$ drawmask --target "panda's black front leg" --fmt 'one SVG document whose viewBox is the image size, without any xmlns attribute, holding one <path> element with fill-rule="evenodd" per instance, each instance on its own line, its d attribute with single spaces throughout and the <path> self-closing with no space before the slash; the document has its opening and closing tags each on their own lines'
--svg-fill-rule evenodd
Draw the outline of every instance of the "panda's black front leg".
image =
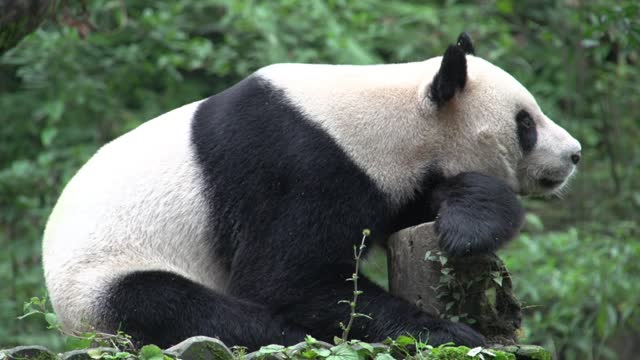
<svg viewBox="0 0 640 360">
<path fill-rule="evenodd" d="M 389 338 L 396 338 L 401 335 L 409 335 L 422 339 L 435 346 L 450 342 L 471 347 L 484 345 L 485 341 L 483 336 L 465 324 L 452 322 L 422 311 L 412 304 L 390 294 L 364 277 L 360 277 L 358 287 L 362 292 L 357 301 L 356 312 L 370 316 L 369 318 L 361 317 L 356 318 L 349 334 L 350 338 L 373 342 L 379 342 Z M 339 303 L 340 300 L 351 300 L 353 296 L 353 283 L 343 280 L 354 270 L 345 265 L 343 274 L 331 277 L 336 280 L 320 286 L 317 282 L 314 287 L 307 289 L 307 297 L 303 301 L 286 307 L 285 314 L 291 321 L 308 329 L 313 336 L 328 341 L 341 333 L 340 323 L 348 324 L 350 309 L 348 305 Z"/>
<path fill-rule="evenodd" d="M 305 258 L 305 264 L 295 264 L 294 259 L 283 257 L 282 261 L 292 264 L 285 269 L 275 270 L 271 265 L 256 258 L 242 267 L 243 271 L 235 273 L 230 280 L 229 292 L 271 308 L 275 319 L 281 319 L 295 327 L 302 328 L 309 334 L 321 340 L 331 342 L 334 336 L 341 336 L 340 322 L 346 324 L 349 319 L 350 307 L 344 304 L 340 304 L 340 300 L 351 300 L 353 296 L 353 283 L 345 280 L 353 274 L 353 262 L 341 261 L 336 263 L 326 256 Z M 421 311 L 414 305 L 390 294 L 362 276 L 359 280 L 359 289 L 362 293 L 357 300 L 357 312 L 369 315 L 371 319 L 357 317 L 350 333 L 350 338 L 373 342 L 382 341 L 389 337 L 394 338 L 403 334 L 409 334 L 428 341 L 431 345 L 438 345 L 449 342 L 470 346 L 477 346 L 485 344 L 484 337 L 466 325 L 441 319 Z"/>
<path fill-rule="evenodd" d="M 493 252 L 517 235 L 522 225 L 524 217 L 524 210 L 514 191 L 505 183 L 499 179 L 473 172 L 465 172 L 449 178 L 442 182 L 433 190 L 432 199 L 435 204 L 439 204 L 439 208 L 435 222 L 435 226 L 438 233 L 440 246 L 444 251 L 453 256 L 473 255 Z"/>
</svg>

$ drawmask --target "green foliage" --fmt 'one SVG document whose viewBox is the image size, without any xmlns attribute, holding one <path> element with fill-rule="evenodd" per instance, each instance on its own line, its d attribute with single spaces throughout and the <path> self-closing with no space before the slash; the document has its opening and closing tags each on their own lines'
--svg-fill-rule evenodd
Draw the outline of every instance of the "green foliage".
<svg viewBox="0 0 640 360">
<path fill-rule="evenodd" d="M 62 340 L 43 331 L 39 319 L 15 320 L 22 312 L 22 303 L 33 295 L 45 293 L 40 262 L 40 240 L 48 214 L 66 182 L 99 146 L 146 120 L 185 103 L 203 98 L 227 87 L 262 66 L 277 62 L 371 63 L 417 61 L 438 55 L 463 30 L 471 32 L 478 54 L 508 70 L 533 92 L 548 115 L 574 134 L 583 144 L 583 160 L 571 190 L 559 201 L 530 201 L 526 204 L 539 221 L 537 225 L 530 221 L 528 229 L 533 230 L 508 251 L 516 289 L 531 307 L 525 319 L 528 340 L 553 345 L 559 357 L 592 359 L 607 355 L 604 345 L 622 331 L 634 331 L 639 314 L 630 307 L 639 292 L 632 280 L 640 275 L 632 260 L 637 258 L 637 215 L 640 209 L 639 87 L 640 79 L 640 11 L 638 1 L 561 1 L 505 0 L 470 2 L 450 0 L 429 2 L 365 0 L 351 3 L 343 0 L 258 2 L 247 0 L 198 0 L 158 1 L 88 0 L 86 13 L 78 8 L 82 2 L 66 2 L 57 15 L 0 58 L 0 247 L 0 346 L 38 342 L 62 350 Z M 366 261 L 380 283 L 384 284 L 384 261 Z"/>
<path fill-rule="evenodd" d="M 298 345 L 287 347 L 279 345 L 273 345 L 263 346 L 257 353 L 259 357 L 265 358 L 276 355 L 283 359 L 324 360 L 363 360 L 367 359 L 384 360 L 404 359 L 413 360 L 470 360 L 474 359 L 483 360 L 493 359 L 498 360 L 515 360 L 515 355 L 506 352 L 478 347 L 473 349 L 464 346 L 456 347 L 451 344 L 446 344 L 436 347 L 431 346 L 424 342 L 409 336 L 400 336 L 396 339 L 387 339 L 384 344 L 371 344 L 356 340 L 340 341 L 335 345 L 325 344 L 307 335 L 303 348 Z"/>
<path fill-rule="evenodd" d="M 162 349 L 155 345 L 144 345 L 140 350 L 138 354 L 138 360 L 171 360 L 171 357 L 163 354 Z"/>
<path fill-rule="evenodd" d="M 29 302 L 25 302 L 23 308 L 23 314 L 17 318 L 20 320 L 35 316 L 38 317 L 42 316 L 47 323 L 47 329 L 52 330 L 56 330 L 62 335 L 65 340 L 64 350 L 71 350 L 86 349 L 94 347 L 106 347 L 121 350 L 123 350 L 115 354 L 106 353 L 99 349 L 93 349 L 96 351 L 90 356 L 95 359 L 102 358 L 112 360 L 126 358 L 127 350 L 135 350 L 135 346 L 131 340 L 131 336 L 120 331 L 115 334 L 110 334 L 100 333 L 96 331 L 88 331 L 81 333 L 70 333 L 65 330 L 58 321 L 56 314 L 50 308 L 47 298 L 32 297 Z M 145 348 L 144 346 L 141 350 L 142 355 Z"/>
<path fill-rule="evenodd" d="M 473 284 L 483 280 L 482 276 L 487 274 L 480 274 L 477 278 L 473 279 L 468 283 L 461 283 L 456 280 L 455 270 L 451 265 L 448 258 L 444 252 L 438 251 L 427 251 L 424 256 L 424 260 L 438 263 L 440 267 L 440 272 L 439 281 L 435 288 L 439 302 L 445 305 L 444 312 L 438 315 L 455 322 L 463 322 L 467 324 L 472 325 L 478 321 L 474 318 L 470 317 L 468 313 L 460 312 L 458 307 L 464 298 L 467 291 Z"/>
<path fill-rule="evenodd" d="M 640 284 L 636 280 L 640 270 L 640 244 L 637 240 L 640 232 L 634 221 L 620 221 L 606 226 L 578 229 L 572 227 L 566 230 L 543 233 L 523 234 L 511 247 L 505 259 L 515 278 L 513 283 L 525 310 L 524 329 L 529 341 L 542 344 L 547 348 L 563 355 L 565 359 L 587 359 L 613 356 L 608 344 L 616 335 L 629 331 L 635 332 L 640 330 L 640 314 L 637 306 L 640 302 Z"/>
</svg>

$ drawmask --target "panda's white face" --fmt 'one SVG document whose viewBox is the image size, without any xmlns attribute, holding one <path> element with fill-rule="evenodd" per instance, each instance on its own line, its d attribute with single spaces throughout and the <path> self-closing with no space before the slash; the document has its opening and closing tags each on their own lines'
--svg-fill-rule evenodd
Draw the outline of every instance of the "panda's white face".
<svg viewBox="0 0 640 360">
<path fill-rule="evenodd" d="M 443 145 L 447 152 L 439 157 L 446 173 L 450 175 L 465 171 L 477 171 L 502 178 L 517 192 L 524 195 L 554 193 L 561 189 L 574 172 L 580 157 L 581 146 L 578 141 L 544 114 L 529 91 L 505 71 L 484 60 L 467 54 L 467 78 L 463 88 L 444 104 L 437 105 L 426 96 L 425 103 L 425 114 L 431 118 L 437 113 L 438 122 L 434 125 L 438 126 L 446 141 Z"/>
</svg>

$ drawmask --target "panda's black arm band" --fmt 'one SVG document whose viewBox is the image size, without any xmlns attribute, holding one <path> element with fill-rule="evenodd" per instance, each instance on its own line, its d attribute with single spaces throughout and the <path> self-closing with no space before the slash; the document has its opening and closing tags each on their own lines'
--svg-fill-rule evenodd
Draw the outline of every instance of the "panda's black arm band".
<svg viewBox="0 0 640 360">
<path fill-rule="evenodd" d="M 465 172 L 449 178 L 434 189 L 432 201 L 440 205 L 436 219 L 436 230 L 439 235 L 440 247 L 447 253 L 453 256 L 475 255 L 492 252 L 517 235 L 522 225 L 524 217 L 524 210 L 517 196 L 506 183 L 499 179 L 473 172 Z"/>
</svg>

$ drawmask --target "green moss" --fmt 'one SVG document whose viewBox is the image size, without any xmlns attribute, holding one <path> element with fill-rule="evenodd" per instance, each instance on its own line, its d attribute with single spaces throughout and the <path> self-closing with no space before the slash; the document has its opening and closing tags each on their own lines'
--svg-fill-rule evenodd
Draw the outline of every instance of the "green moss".
<svg viewBox="0 0 640 360">
<path fill-rule="evenodd" d="M 543 348 L 538 346 L 530 345 L 520 345 L 518 350 L 516 354 L 518 358 L 536 360 L 551 360 L 552 358 L 550 352 Z"/>
<path fill-rule="evenodd" d="M 4 355 L 9 359 L 14 360 L 56 360 L 57 356 L 50 351 L 44 347 L 40 346 L 21 346 L 14 348 L 0 351 Z"/>
<path fill-rule="evenodd" d="M 469 352 L 470 348 L 463 346 L 457 347 L 449 347 L 435 348 L 428 354 L 427 358 L 430 360 L 468 360 L 473 359 L 466 354 Z M 490 359 L 499 360 L 516 360 L 516 356 L 510 353 L 497 350 L 489 350 L 496 355 L 495 356 Z M 485 356 L 485 358 L 489 358 L 489 356 Z"/>
<path fill-rule="evenodd" d="M 533 345 L 513 345 L 509 346 L 501 346 L 496 348 L 496 351 L 501 351 L 509 353 L 515 354 L 517 360 L 551 360 L 552 358 L 551 353 L 545 349 L 539 346 Z"/>
</svg>

